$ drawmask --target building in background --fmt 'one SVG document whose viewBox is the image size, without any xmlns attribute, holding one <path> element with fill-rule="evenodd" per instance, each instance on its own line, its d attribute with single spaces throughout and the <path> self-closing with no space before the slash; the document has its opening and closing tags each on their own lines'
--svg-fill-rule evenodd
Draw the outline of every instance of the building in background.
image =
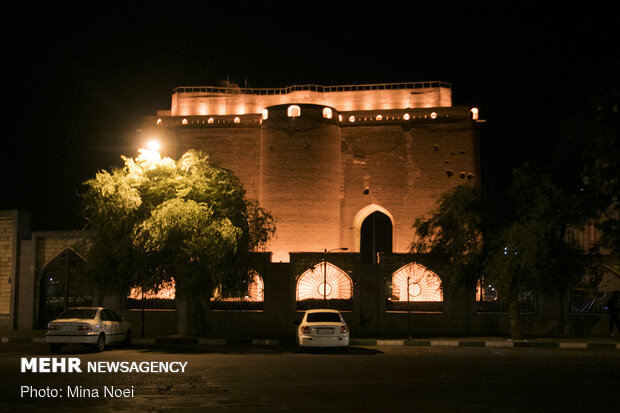
<svg viewBox="0 0 620 413">
<path fill-rule="evenodd" d="M 144 142 L 157 138 L 165 155 L 177 158 L 188 149 L 200 149 L 209 155 L 212 163 L 231 170 L 240 178 L 248 195 L 277 218 L 277 233 L 263 251 L 253 254 L 247 294 L 238 298 L 212 298 L 211 334 L 218 337 L 289 337 L 302 309 L 326 306 L 342 310 L 355 335 L 398 336 L 407 335 L 508 334 L 509 328 L 505 298 L 490 285 L 478 285 L 478 291 L 443 291 L 441 275 L 417 263 L 415 254 L 409 254 L 415 220 L 433 210 L 440 195 L 458 185 L 480 185 L 479 116 L 477 107 L 452 107 L 451 86 L 443 81 L 409 83 L 329 86 L 307 85 L 275 89 L 242 88 L 229 83 L 218 86 L 175 88 L 170 108 L 145 118 L 141 131 Z M 88 241 L 87 232 L 30 232 L 29 215 L 19 211 L 0 211 L 0 327 L 15 329 L 43 328 L 65 306 L 95 304 L 96 298 L 77 279 Z M 603 259 L 604 276 L 598 286 L 544 294 L 525 294 L 521 300 L 523 333 L 531 335 L 566 334 L 606 334 L 605 305 L 613 289 L 620 289 L 620 269 L 616 258 Z M 177 333 L 173 283 L 162 293 L 133 290 L 125 298 L 104 304 L 120 310 L 136 327 L 144 321 L 147 335 Z M 596 233 L 578 233 L 584 246 L 596 240 Z M 149 304 L 147 315 L 139 310 Z"/>
<path fill-rule="evenodd" d="M 480 184 L 480 164 L 478 142 L 478 111 L 474 107 L 452 107 L 451 88 L 447 82 L 431 82 L 332 86 L 306 85 L 275 89 L 250 89 L 228 84 L 218 87 L 178 87 L 173 91 L 171 107 L 145 119 L 142 132 L 145 140 L 156 138 L 163 143 L 165 154 L 175 157 L 190 149 L 198 149 L 207 153 L 214 164 L 231 170 L 241 179 L 249 198 L 255 199 L 277 218 L 277 234 L 267 247 L 274 262 L 289 262 L 289 252 L 313 252 L 346 248 L 349 252 L 361 252 L 364 262 L 376 262 L 377 252 L 408 252 L 413 238 L 412 222 L 433 209 L 438 196 L 459 184 Z"/>
</svg>

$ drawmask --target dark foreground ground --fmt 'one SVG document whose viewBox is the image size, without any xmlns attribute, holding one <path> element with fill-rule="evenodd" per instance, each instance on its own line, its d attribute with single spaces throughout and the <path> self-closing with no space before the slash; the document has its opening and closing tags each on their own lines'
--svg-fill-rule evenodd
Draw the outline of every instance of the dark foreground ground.
<svg viewBox="0 0 620 413">
<path fill-rule="evenodd" d="M 232 346 L 112 348 L 102 353 L 96 353 L 78 346 L 66 348 L 59 357 L 78 357 L 83 368 L 88 361 L 178 361 L 188 363 L 186 373 L 20 373 L 20 358 L 25 357 L 51 357 L 45 344 L 0 344 L 0 410 L 13 412 L 60 411 L 217 411 L 252 412 L 257 411 L 310 412 L 331 411 L 392 412 L 568 412 L 577 411 L 610 412 L 620 411 L 620 351 L 604 349 L 594 350 L 577 349 L 355 346 L 345 350 L 315 351 L 299 354 L 287 347 Z M 21 386 L 31 386 L 35 389 L 59 389 L 64 397 L 20 397 Z M 103 386 L 133 390 L 133 397 L 103 398 Z M 100 397 L 67 397 L 67 388 L 98 389 Z"/>
</svg>

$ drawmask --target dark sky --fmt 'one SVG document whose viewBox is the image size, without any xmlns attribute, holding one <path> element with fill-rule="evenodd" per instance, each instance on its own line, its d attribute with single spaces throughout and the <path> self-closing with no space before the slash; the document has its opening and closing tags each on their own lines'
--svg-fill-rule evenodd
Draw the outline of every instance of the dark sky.
<svg viewBox="0 0 620 413">
<path fill-rule="evenodd" d="M 310 83 L 326 85 L 440 80 L 452 82 L 453 105 L 479 106 L 482 118 L 487 119 L 482 135 L 485 173 L 501 173 L 529 157 L 541 155 L 530 144 L 543 141 L 552 126 L 561 90 L 596 81 L 596 69 L 617 61 L 618 3 L 589 3 L 573 9 L 563 9 L 540 2 L 530 8 L 518 5 L 478 6 L 476 2 L 465 2 L 458 8 L 446 5 L 430 8 L 411 2 L 365 4 L 350 2 L 292 9 L 293 2 L 270 5 L 260 2 L 223 6 L 156 7 L 149 3 L 136 6 L 113 2 L 54 2 L 53 6 L 24 9 L 2 14 L 4 77 L 4 98 L 2 102 L 2 144 L 0 152 L 0 209 L 22 209 L 32 212 L 33 230 L 81 228 L 78 192 L 81 183 L 101 169 L 120 164 L 120 154 L 136 155 L 137 145 L 136 132 L 144 116 L 169 107 L 173 87 L 210 85 L 227 78 L 252 87 L 277 87 Z"/>
</svg>

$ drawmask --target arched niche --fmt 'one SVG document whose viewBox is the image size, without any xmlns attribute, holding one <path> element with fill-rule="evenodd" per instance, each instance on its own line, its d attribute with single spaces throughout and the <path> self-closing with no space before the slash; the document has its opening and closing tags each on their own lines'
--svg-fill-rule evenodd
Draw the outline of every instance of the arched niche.
<svg viewBox="0 0 620 413">
<path fill-rule="evenodd" d="M 81 270 L 86 260 L 81 255 L 68 246 L 46 263 L 40 271 L 39 290 L 39 306 L 38 319 L 40 328 L 45 328 L 48 322 L 55 318 L 68 307 L 81 306 L 91 306 L 93 302 L 93 290 L 84 279 L 84 275 Z"/>
<path fill-rule="evenodd" d="M 322 308 L 333 308 L 345 310 L 351 309 L 352 305 L 353 291 L 353 283 L 348 274 L 341 269 L 331 263 L 326 261 L 322 261 L 304 272 L 297 278 L 296 289 L 297 309 Z"/>
<path fill-rule="evenodd" d="M 443 296 L 442 283 L 438 275 L 418 263 L 412 262 L 400 268 L 393 273 L 391 278 L 388 282 L 388 309 L 393 311 L 402 310 L 425 311 L 442 311 Z"/>
</svg>

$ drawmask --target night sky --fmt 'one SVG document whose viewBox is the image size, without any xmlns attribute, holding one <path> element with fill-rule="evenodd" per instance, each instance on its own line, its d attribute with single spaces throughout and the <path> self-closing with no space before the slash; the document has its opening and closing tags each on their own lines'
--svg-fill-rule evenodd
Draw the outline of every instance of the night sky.
<svg viewBox="0 0 620 413">
<path fill-rule="evenodd" d="M 78 194 L 80 184 L 99 170 L 121 165 L 120 154 L 135 155 L 139 144 L 136 131 L 141 127 L 142 117 L 170 107 L 171 90 L 177 86 L 208 86 L 226 78 L 251 87 L 278 87 L 310 83 L 324 85 L 444 80 L 452 83 L 453 105 L 477 106 L 486 122 L 481 133 L 484 177 L 490 183 L 524 160 L 544 155 L 563 94 L 575 86 L 599 81 L 600 67 L 618 67 L 618 2 L 588 3 L 577 9 L 563 9 L 537 1 L 534 7 L 477 5 L 466 1 L 458 8 L 446 5 L 430 8 L 417 4 L 344 2 L 321 7 L 299 6 L 291 2 L 268 6 L 262 2 L 222 6 L 159 8 L 147 2 L 140 7 L 118 2 L 61 2 L 51 6 L 21 7 L 2 16 L 4 76 L 0 162 L 0 209 L 20 209 L 32 212 L 33 230 L 80 229 L 83 225 Z"/>
</svg>

